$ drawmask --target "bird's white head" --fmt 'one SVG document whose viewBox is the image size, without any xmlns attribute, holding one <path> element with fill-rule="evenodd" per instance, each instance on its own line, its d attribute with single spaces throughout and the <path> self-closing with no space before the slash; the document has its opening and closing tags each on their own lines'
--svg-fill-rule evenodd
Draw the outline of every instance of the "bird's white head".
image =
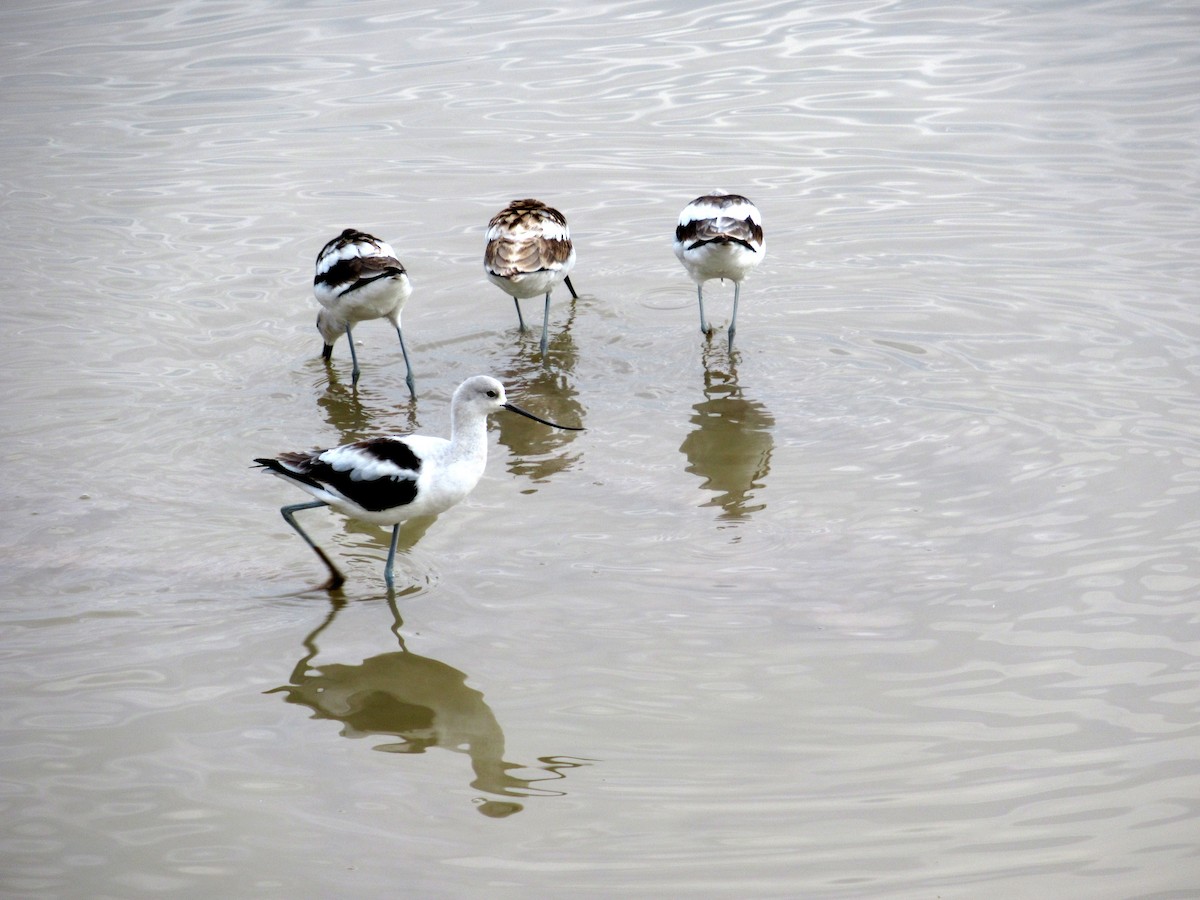
<svg viewBox="0 0 1200 900">
<path fill-rule="evenodd" d="M 316 326 L 326 346 L 332 346 L 338 338 L 345 334 L 346 323 L 326 309 L 321 309 L 318 313 Z"/>
<path fill-rule="evenodd" d="M 583 430 L 578 427 L 561 425 L 535 415 L 507 401 L 505 389 L 499 381 L 489 376 L 479 375 L 467 379 L 456 390 L 452 399 L 452 421 L 463 422 L 469 418 L 484 418 L 491 413 L 503 409 L 555 428 L 573 431 Z"/>
<path fill-rule="evenodd" d="M 452 407 L 471 407 L 477 409 L 485 415 L 503 408 L 507 401 L 504 386 L 495 378 L 484 375 L 476 375 L 462 382 L 455 391 L 452 400 Z"/>
</svg>

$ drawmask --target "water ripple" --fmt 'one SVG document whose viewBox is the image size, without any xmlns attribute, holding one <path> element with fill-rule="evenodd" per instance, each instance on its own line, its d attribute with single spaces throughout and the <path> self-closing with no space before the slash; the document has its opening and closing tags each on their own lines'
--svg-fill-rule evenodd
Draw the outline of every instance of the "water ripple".
<svg viewBox="0 0 1200 900">
<path fill-rule="evenodd" d="M 9 298 L 6 385 L 8 597 L 0 671 L 10 699 L 3 780 L 8 892 L 125 895 L 134 890 L 232 896 L 394 891 L 397 852 L 412 894 L 537 892 L 930 897 L 1190 891 L 1194 885 L 1196 495 L 1200 491 L 1195 32 L 1192 5 L 1170 0 L 1151 7 L 1104 0 L 1015 9 L 987 4 L 734 1 L 677 7 L 623 0 L 579 7 L 64 3 L 5 10 L 8 53 L 0 60 Z M 337 637 L 321 636 L 328 669 L 288 680 L 330 598 L 310 590 L 312 556 L 280 520 L 270 480 L 255 477 L 248 461 L 286 447 L 328 444 L 381 430 L 446 429 L 449 393 L 465 371 L 496 371 L 539 408 L 559 409 L 588 429 L 570 439 L 497 424 L 488 474 L 467 501 L 413 540 L 401 568 L 414 588 L 401 599 L 411 654 L 376 619 L 385 535 L 326 515 L 318 536 L 350 564 Z M 317 246 L 347 224 L 386 234 L 417 285 L 404 321 L 422 398 L 404 396 L 386 327 L 355 332 L 374 361 L 355 392 L 320 362 L 310 268 Z M 540 195 L 567 211 L 579 249 L 580 298 L 556 298 L 548 367 L 515 330 L 510 303 L 482 282 L 480 240 L 488 216 L 513 196 Z M 744 287 L 734 353 L 695 332 L 695 290 L 669 252 L 680 206 L 716 186 L 748 192 L 763 207 L 771 254 Z M 565 759 L 598 759 L 575 769 L 555 800 L 504 824 L 505 759 L 555 773 Z M 443 690 L 418 706 L 450 718 L 472 707 L 491 743 L 474 758 L 409 709 L 425 672 L 442 673 Z M 338 674 L 355 719 L 331 726 L 263 693 L 286 682 L 315 711 Z M 343 739 L 376 733 L 447 750 L 409 759 Z M 711 282 L 704 294 L 714 317 L 729 317 L 731 289 Z"/>
</svg>

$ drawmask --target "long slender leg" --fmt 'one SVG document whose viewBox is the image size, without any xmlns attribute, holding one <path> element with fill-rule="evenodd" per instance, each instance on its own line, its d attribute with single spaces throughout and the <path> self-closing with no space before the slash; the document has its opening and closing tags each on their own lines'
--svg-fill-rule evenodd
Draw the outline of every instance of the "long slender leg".
<svg viewBox="0 0 1200 900">
<path fill-rule="evenodd" d="M 527 330 L 526 329 L 518 299 L 514 296 L 514 304 L 515 304 L 519 320 L 519 330 L 523 332 Z"/>
<path fill-rule="evenodd" d="M 735 290 L 732 316 L 730 325 L 728 331 L 728 348 L 732 350 L 736 328 L 736 322 L 740 292 L 740 282 L 735 282 Z"/>
<path fill-rule="evenodd" d="M 396 328 L 401 348 L 407 371 L 406 382 L 412 398 L 416 398 L 414 377 L 413 372 L 405 346 L 400 325 L 398 323 Z"/>
<path fill-rule="evenodd" d="M 545 297 L 543 327 L 541 341 L 541 353 L 544 359 L 546 355 L 548 346 L 548 318 L 549 316 L 551 295 L 548 291 Z"/>
<path fill-rule="evenodd" d="M 570 292 L 573 299 L 578 299 L 578 295 L 571 282 L 569 276 L 564 276 L 564 282 L 566 286 Z"/>
<path fill-rule="evenodd" d="M 393 571 L 394 563 L 401 527 L 401 523 L 397 523 L 394 527 L 384 573 L 385 581 L 390 592 L 394 587 L 394 576 Z"/>
<path fill-rule="evenodd" d="M 356 387 L 360 376 L 360 371 L 350 325 L 347 323 L 345 330 L 352 359 L 352 387 Z"/>
<path fill-rule="evenodd" d="M 711 335 L 711 329 L 708 323 L 705 315 L 702 290 L 702 283 L 698 283 L 697 287 L 699 304 L 701 328 L 702 333 L 706 335 Z"/>
<path fill-rule="evenodd" d="M 324 587 L 331 591 L 339 589 L 345 582 L 345 577 L 338 569 L 320 547 L 311 539 L 294 518 L 294 513 L 298 511 L 328 506 L 324 501 L 317 500 L 312 502 L 290 505 L 281 508 L 281 514 L 285 520 L 304 540 L 318 556 L 328 569 L 331 577 Z"/>
</svg>

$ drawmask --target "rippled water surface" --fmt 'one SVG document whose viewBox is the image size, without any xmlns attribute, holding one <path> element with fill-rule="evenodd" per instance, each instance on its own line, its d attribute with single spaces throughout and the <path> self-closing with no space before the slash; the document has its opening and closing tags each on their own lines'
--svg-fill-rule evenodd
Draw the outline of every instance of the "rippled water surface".
<svg viewBox="0 0 1200 900">
<path fill-rule="evenodd" d="M 282 2 L 88 3 L 8 3 L 0 13 L 4 481 L 0 892 L 6 897 L 667 896 L 1184 898 L 1200 883 L 1200 311 L 1200 13 L 1192 2 L 1052 2 L 1022 6 L 929 2 L 482 4 Z M 320 591 L 321 566 L 276 512 L 303 495 L 249 467 L 251 458 L 403 429 L 446 434 L 452 389 L 477 371 L 501 377 L 519 405 L 587 430 L 555 433 L 517 417 L 494 418 L 488 473 L 466 503 L 407 533 L 395 597 L 382 591 L 388 532 L 315 509 L 304 520 L 351 578 L 340 596 Z M 326 368 L 313 324 L 312 260 L 322 243 L 351 224 L 395 245 L 416 286 L 403 320 L 420 398 L 410 404 L 397 345 L 384 322 L 357 328 L 363 379 L 353 391 L 344 341 Z M 770 254 L 744 286 L 735 350 L 698 333 L 694 288 L 669 250 L 674 221 L 685 202 L 714 186 L 748 194 L 762 208 Z M 577 302 L 555 295 L 547 360 L 480 269 L 484 224 L 510 198 L 537 196 L 567 213 L 578 250 Z M 710 282 L 709 314 L 727 322 L 732 291 Z"/>
</svg>

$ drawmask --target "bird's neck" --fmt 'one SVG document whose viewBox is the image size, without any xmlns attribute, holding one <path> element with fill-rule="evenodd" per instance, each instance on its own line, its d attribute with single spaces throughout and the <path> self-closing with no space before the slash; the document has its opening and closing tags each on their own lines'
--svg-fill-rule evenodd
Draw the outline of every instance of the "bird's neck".
<svg viewBox="0 0 1200 900">
<path fill-rule="evenodd" d="M 461 423 L 452 413 L 452 420 L 451 424 L 453 439 L 450 454 L 456 460 L 470 459 L 486 455 L 487 443 L 486 419 L 473 418 Z"/>
</svg>

